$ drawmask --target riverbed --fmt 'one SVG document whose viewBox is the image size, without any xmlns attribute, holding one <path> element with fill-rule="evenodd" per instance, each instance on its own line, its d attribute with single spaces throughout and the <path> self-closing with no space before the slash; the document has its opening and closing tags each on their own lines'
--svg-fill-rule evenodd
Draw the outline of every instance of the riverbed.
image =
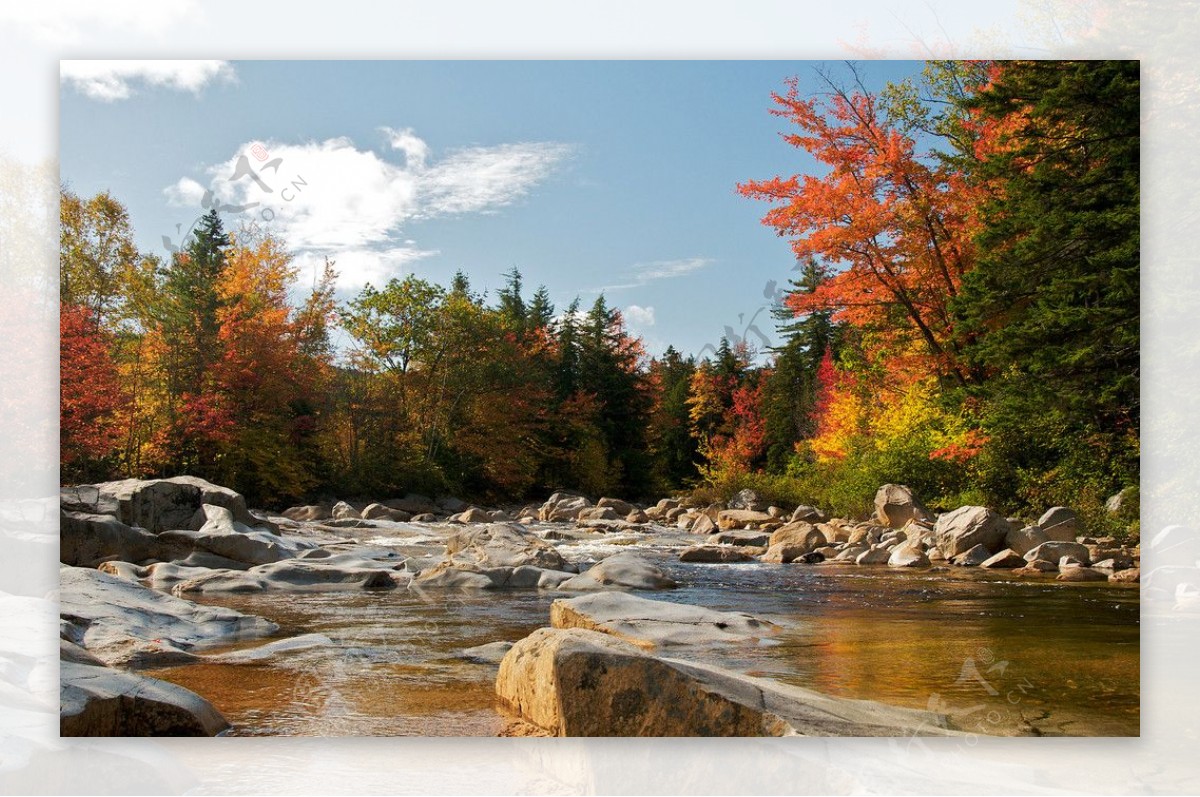
<svg viewBox="0 0 1200 797">
<path fill-rule="evenodd" d="M 785 627 L 771 643 L 671 652 L 833 695 L 938 711 L 963 730 L 988 735 L 1122 736 L 1139 734 L 1139 593 L 1136 585 L 1069 584 L 971 568 L 898 569 L 847 564 L 691 564 L 678 562 L 678 551 L 696 538 L 662 528 L 652 536 L 590 535 L 588 539 L 554 543 L 567 558 L 584 566 L 609 553 L 632 549 L 656 562 L 682 585 L 678 589 L 634 594 L 644 597 L 755 614 Z M 463 658 L 462 650 L 495 641 L 515 642 L 548 622 L 550 602 L 563 594 L 539 590 L 422 591 L 402 587 L 397 590 L 197 596 L 198 601 L 263 616 L 281 625 L 279 637 L 322 633 L 332 642 L 251 664 L 201 663 L 147 672 L 193 690 L 211 701 L 233 725 L 230 735 L 387 736 L 490 736 L 500 734 L 511 720 L 494 696 L 495 665 Z M 397 524 L 398 536 L 364 534 L 335 546 L 398 558 L 437 552 L 436 536 L 413 537 L 408 524 Z"/>
</svg>

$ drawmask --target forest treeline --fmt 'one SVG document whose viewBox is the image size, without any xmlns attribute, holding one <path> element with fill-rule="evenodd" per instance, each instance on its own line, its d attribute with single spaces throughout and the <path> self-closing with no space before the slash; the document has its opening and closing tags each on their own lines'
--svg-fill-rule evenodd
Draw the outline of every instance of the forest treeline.
<svg viewBox="0 0 1200 797">
<path fill-rule="evenodd" d="M 1064 503 L 1101 522 L 1104 498 L 1139 481 L 1139 78 L 1137 62 L 928 62 L 922 77 L 874 93 L 828 80 L 807 96 L 794 81 L 773 99 L 787 141 L 822 164 L 822 173 L 749 180 L 736 190 L 769 205 L 763 223 L 792 243 L 796 265 L 776 313 L 778 347 L 758 352 L 729 339 L 701 360 L 674 350 L 650 358 L 606 299 L 555 308 L 544 286 L 530 292 L 515 267 L 493 297 L 476 292 L 462 271 L 444 287 L 409 275 L 337 300 L 335 263 L 303 291 L 283 239 L 226 229 L 217 210 L 209 211 L 179 250 L 164 258 L 138 251 L 128 213 L 109 193 L 83 199 L 63 188 L 61 210 L 61 439 L 64 482 L 189 473 L 235 487 L 263 505 L 328 495 L 388 496 L 413 491 L 513 501 L 562 488 L 641 499 L 687 488 L 715 498 L 749 485 L 781 502 L 812 503 L 846 514 L 862 512 L 880 483 L 908 483 L 935 504 L 980 503 L 1016 512 Z"/>
</svg>

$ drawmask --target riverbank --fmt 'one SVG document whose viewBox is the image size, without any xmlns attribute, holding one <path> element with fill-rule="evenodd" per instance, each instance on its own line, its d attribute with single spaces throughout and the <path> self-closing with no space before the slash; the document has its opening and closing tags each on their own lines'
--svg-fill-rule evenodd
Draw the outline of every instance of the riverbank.
<svg viewBox="0 0 1200 797">
<path fill-rule="evenodd" d="M 660 661 L 682 661 L 839 698 L 871 700 L 946 717 L 945 725 L 983 734 L 1122 735 L 1137 733 L 1137 589 L 1115 582 L 1059 583 L 1054 576 L 1014 576 L 1010 570 L 932 564 L 922 567 L 868 566 L 834 558 L 817 564 L 764 562 L 752 545 L 702 539 L 706 546 L 746 555 L 740 564 L 680 560 L 700 539 L 679 525 L 686 509 L 671 524 L 598 518 L 543 520 L 527 515 L 519 526 L 478 523 L 372 519 L 292 520 L 281 515 L 261 518 L 265 535 L 276 524 L 276 563 L 196 569 L 197 549 L 175 562 L 134 567 L 104 562 L 102 568 L 144 589 L 151 584 L 199 604 L 267 618 L 280 626 L 267 640 L 308 638 L 308 643 L 240 660 L 225 655 L 232 649 L 259 647 L 263 640 L 194 645 L 190 661 L 142 662 L 137 672 L 184 686 L 211 701 L 238 734 L 391 735 L 490 735 L 512 731 L 515 720 L 529 721 L 496 687 L 505 647 L 550 626 L 554 604 L 612 591 L 666 603 L 744 614 L 780 629 L 766 638 L 660 644 L 638 650 Z M 578 589 L 595 564 L 606 560 L 616 579 L 599 589 Z M 940 732 L 940 719 L 921 732 L 927 713 L 898 733 Z M 789 514 L 776 528 L 715 531 L 775 534 L 793 522 Z M 641 561 L 620 568 L 614 554 Z M 534 510 L 551 515 L 561 500 Z M 557 584 L 536 586 L 550 572 Z M 850 539 L 816 547 L 852 546 Z"/>
</svg>

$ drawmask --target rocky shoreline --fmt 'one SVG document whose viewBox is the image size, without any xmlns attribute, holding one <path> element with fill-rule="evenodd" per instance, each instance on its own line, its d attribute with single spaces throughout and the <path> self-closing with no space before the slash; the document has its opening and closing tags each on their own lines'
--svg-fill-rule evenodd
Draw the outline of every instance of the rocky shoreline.
<svg viewBox="0 0 1200 797">
<path fill-rule="evenodd" d="M 632 595 L 676 588 L 679 582 L 639 550 L 667 551 L 692 565 L 762 563 L 803 567 L 979 568 L 1047 581 L 1137 583 L 1141 549 L 1086 535 L 1071 510 L 1054 506 L 1033 524 L 1007 519 L 984 507 L 965 507 L 935 516 L 902 484 L 880 487 L 872 520 L 854 521 L 828 517 L 816 507 L 779 508 L 744 490 L 725 505 L 696 506 L 672 497 L 648 506 L 557 492 L 542 504 L 490 509 L 416 495 L 376 502 L 335 502 L 290 508 L 278 514 L 250 511 L 238 493 L 193 477 L 84 485 L 63 490 L 61 558 L 62 735 L 215 735 L 229 723 L 200 695 L 137 671 L 207 661 L 261 661 L 332 642 L 318 633 L 270 640 L 280 630 L 270 620 L 192 601 L 207 595 L 363 590 L 478 591 L 537 590 L 555 595 L 545 627 L 514 643 L 504 639 L 461 652 L 464 659 L 496 665 L 496 699 L 512 714 L 508 735 L 940 735 L 956 732 L 945 715 L 829 696 L 716 666 L 712 652 L 731 645 L 770 644 L 779 628 L 773 619 Z M 600 543 L 619 549 L 594 560 L 578 553 Z M 232 653 L 214 653 L 214 649 L 259 638 L 264 643 Z"/>
</svg>

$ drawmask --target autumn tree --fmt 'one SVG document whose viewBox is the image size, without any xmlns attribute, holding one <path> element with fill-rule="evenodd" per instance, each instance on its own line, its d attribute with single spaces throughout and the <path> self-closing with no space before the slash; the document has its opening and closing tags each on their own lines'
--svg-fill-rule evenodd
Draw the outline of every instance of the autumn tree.
<svg viewBox="0 0 1200 797">
<path fill-rule="evenodd" d="M 828 169 L 822 177 L 809 174 L 747 182 L 738 186 L 743 195 L 773 203 L 763 222 L 791 241 L 797 259 L 814 259 L 830 268 L 832 276 L 813 291 L 788 297 L 794 312 L 833 311 L 833 320 L 876 330 L 881 348 L 897 358 L 919 346 L 924 355 L 921 365 L 965 384 L 969 376 L 948 307 L 974 260 L 972 210 L 976 193 L 961 172 L 918 151 L 916 142 L 888 119 L 877 97 L 861 87 L 848 91 L 829 82 L 829 94 L 805 99 L 795 79 L 784 94 L 773 94 L 776 107 L 772 113 L 793 123 L 800 130 L 783 136 L 788 143 L 805 151 Z"/>
<path fill-rule="evenodd" d="M 121 438 L 120 417 L 125 398 L 117 376 L 117 368 L 112 356 L 112 337 L 99 325 L 94 308 L 74 304 L 62 304 L 60 311 L 60 448 L 64 480 L 81 480 L 96 476 L 104 477 L 109 474 L 100 462 L 113 454 Z"/>
</svg>

